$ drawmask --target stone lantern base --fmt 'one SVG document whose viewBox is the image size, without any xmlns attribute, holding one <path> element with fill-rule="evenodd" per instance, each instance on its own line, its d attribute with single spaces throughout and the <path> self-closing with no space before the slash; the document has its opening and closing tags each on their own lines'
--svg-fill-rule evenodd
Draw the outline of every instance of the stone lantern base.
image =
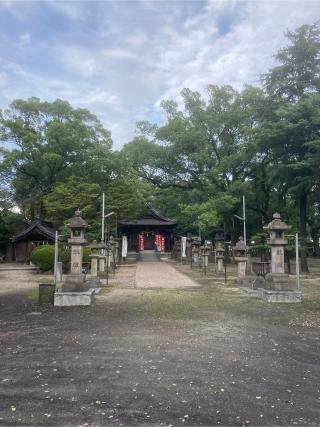
<svg viewBox="0 0 320 427">
<path fill-rule="evenodd" d="M 276 303 L 300 303 L 301 301 L 301 292 L 297 291 L 273 291 L 266 289 L 262 288 L 258 288 L 258 297 L 267 302 Z"/>
<path fill-rule="evenodd" d="M 65 276 L 65 279 L 61 286 L 61 290 L 64 292 L 82 292 L 88 290 L 88 286 L 85 282 L 85 278 L 86 278 L 85 274 L 69 274 Z"/>
<path fill-rule="evenodd" d="M 286 303 L 292 303 L 301 302 L 301 292 L 295 290 L 296 288 L 295 284 L 290 279 L 288 274 L 278 273 L 270 273 L 266 275 L 265 284 L 264 288 L 258 288 L 258 296 L 262 299 L 267 302 Z"/>
<path fill-rule="evenodd" d="M 54 306 L 62 307 L 63 306 L 86 306 L 91 305 L 94 300 L 95 292 L 96 294 L 96 289 L 90 288 L 89 290 L 81 292 L 77 291 L 78 292 L 62 292 L 56 291 L 54 297 Z"/>
<path fill-rule="evenodd" d="M 295 289 L 295 285 L 290 279 L 288 274 L 278 273 L 270 273 L 266 275 L 265 280 L 265 288 L 272 291 L 294 291 Z"/>
</svg>

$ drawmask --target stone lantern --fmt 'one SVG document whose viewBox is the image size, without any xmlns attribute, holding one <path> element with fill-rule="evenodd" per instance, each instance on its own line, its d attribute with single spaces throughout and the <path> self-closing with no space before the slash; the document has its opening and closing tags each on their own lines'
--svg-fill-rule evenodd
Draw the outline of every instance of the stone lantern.
<svg viewBox="0 0 320 427">
<path fill-rule="evenodd" d="M 203 268 L 204 266 L 205 274 L 206 274 L 207 269 L 209 261 L 209 257 L 211 250 L 211 245 L 205 242 L 204 246 L 202 248 Z"/>
<path fill-rule="evenodd" d="M 83 291 L 85 288 L 84 284 L 85 280 L 85 274 L 82 273 L 83 247 L 87 242 L 84 235 L 85 230 L 88 225 L 86 221 L 81 217 L 81 211 L 78 209 L 75 213 L 74 217 L 70 220 L 69 224 L 67 224 L 71 231 L 71 235 L 67 242 L 71 245 L 71 253 L 70 274 L 67 275 L 65 281 L 62 286 L 62 291 Z"/>
<path fill-rule="evenodd" d="M 216 256 L 217 270 L 218 272 L 222 272 L 223 270 L 223 263 L 225 248 L 224 250 L 224 245 L 222 241 L 218 241 L 216 242 L 215 251 Z"/>
<path fill-rule="evenodd" d="M 113 235 L 111 235 L 109 241 L 109 248 L 110 250 L 108 254 L 107 255 L 108 264 L 108 268 L 110 268 L 112 260 L 114 262 L 115 262 L 116 246 L 116 240 Z"/>
<path fill-rule="evenodd" d="M 80 210 L 78 209 L 68 225 L 71 231 L 71 235 L 67 242 L 71 245 L 71 259 L 70 274 L 65 275 L 65 279 L 60 288 L 56 290 L 54 298 L 54 306 L 75 306 L 90 305 L 93 301 L 95 293 L 95 289 L 90 287 L 90 282 L 85 282 L 85 274 L 82 273 L 83 247 L 86 243 L 86 240 L 84 234 L 85 230 L 88 226 L 86 221 L 81 216 Z"/>
<path fill-rule="evenodd" d="M 246 245 L 244 241 L 242 236 L 240 236 L 238 241 L 233 249 L 234 259 L 237 263 L 237 265 L 238 275 L 237 273 L 238 278 L 245 277 L 246 273 L 246 263 L 248 258 L 246 256 Z"/>
<path fill-rule="evenodd" d="M 99 281 L 99 275 L 98 277 L 99 267 L 99 262 L 101 255 L 101 253 L 105 246 L 103 243 L 99 243 L 95 240 L 88 246 L 91 248 L 91 252 L 90 256 L 91 260 L 91 278 L 94 280 Z"/>
<path fill-rule="evenodd" d="M 267 242 L 271 245 L 271 272 L 266 275 L 265 284 L 265 288 L 259 289 L 261 298 L 269 302 L 301 302 L 301 292 L 294 291 L 295 285 L 290 280 L 289 275 L 285 273 L 284 262 L 284 251 L 287 241 L 283 233 L 291 228 L 291 227 L 281 220 L 281 216 L 278 212 L 273 215 L 273 220 L 266 226 L 263 228 L 270 231 L 270 237 Z"/>
<path fill-rule="evenodd" d="M 271 273 L 278 274 L 285 274 L 284 265 L 284 249 L 288 242 L 285 238 L 284 233 L 287 230 L 291 229 L 291 227 L 282 221 L 279 213 L 275 213 L 273 216 L 273 219 L 264 229 L 270 230 L 270 237 L 267 241 L 271 246 Z"/>
<path fill-rule="evenodd" d="M 191 244 L 192 248 L 193 262 L 197 265 L 199 265 L 200 252 L 201 240 L 199 237 L 194 237 L 193 239 L 192 237 Z"/>
</svg>

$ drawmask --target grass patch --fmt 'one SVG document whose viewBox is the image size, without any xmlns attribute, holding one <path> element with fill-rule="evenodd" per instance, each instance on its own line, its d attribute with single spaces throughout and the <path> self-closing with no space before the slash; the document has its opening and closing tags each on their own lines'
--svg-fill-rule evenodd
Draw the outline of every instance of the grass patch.
<svg viewBox="0 0 320 427">
<path fill-rule="evenodd" d="M 144 292 L 134 304 L 146 314 L 156 318 L 175 319 L 200 319 L 213 321 L 220 318 L 239 320 L 246 319 L 266 323 L 293 325 L 292 319 L 296 319 L 296 324 L 311 325 L 317 325 L 320 318 L 320 281 L 310 281 L 306 279 L 302 281 L 302 288 L 303 298 L 302 303 L 292 304 L 285 304 L 267 303 L 259 299 L 251 297 L 229 282 L 227 285 L 201 276 L 201 272 L 197 273 L 194 269 L 189 272 L 179 269 L 203 285 L 202 289 L 150 290 Z"/>
</svg>

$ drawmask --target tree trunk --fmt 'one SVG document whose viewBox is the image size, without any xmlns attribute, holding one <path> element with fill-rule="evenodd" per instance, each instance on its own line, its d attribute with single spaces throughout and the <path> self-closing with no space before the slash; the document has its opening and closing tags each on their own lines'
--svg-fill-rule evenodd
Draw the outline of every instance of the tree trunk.
<svg viewBox="0 0 320 427">
<path fill-rule="evenodd" d="M 305 273 L 309 273 L 308 265 L 307 260 L 307 249 L 306 245 L 307 241 L 307 193 L 303 191 L 300 195 L 299 202 L 300 224 L 300 240 L 301 244 L 300 248 L 301 264 L 301 272 Z"/>
<path fill-rule="evenodd" d="M 290 257 L 290 253 L 286 251 L 285 252 L 285 261 L 287 265 L 287 273 L 290 274 L 291 274 L 291 268 Z"/>
</svg>

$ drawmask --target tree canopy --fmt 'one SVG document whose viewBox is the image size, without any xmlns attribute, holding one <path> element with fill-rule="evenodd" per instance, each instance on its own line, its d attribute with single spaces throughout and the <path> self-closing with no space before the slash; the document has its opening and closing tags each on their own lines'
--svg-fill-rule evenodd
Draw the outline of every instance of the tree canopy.
<svg viewBox="0 0 320 427">
<path fill-rule="evenodd" d="M 246 195 L 248 236 L 260 234 L 262 225 L 269 221 L 275 211 L 279 211 L 302 237 L 303 270 L 307 272 L 306 253 L 307 242 L 312 238 L 315 252 L 319 253 L 320 217 L 319 205 L 320 185 L 320 32 L 318 24 L 306 25 L 286 33 L 288 44 L 275 54 L 277 64 L 261 76 L 262 87 L 244 86 L 240 91 L 228 86 L 208 85 L 205 95 L 185 87 L 181 93 L 181 104 L 174 100 L 164 100 L 161 105 L 166 118 L 161 125 L 141 120 L 137 125 L 137 136 L 118 152 L 112 150 L 111 134 L 91 112 L 74 108 L 67 101 L 42 102 L 37 98 L 13 101 L 7 109 L 0 113 L 0 138 L 3 142 L 0 153 L 1 159 L 0 172 L 1 176 L 0 201 L 3 211 L 19 205 L 24 216 L 31 219 L 36 216 L 47 217 L 60 227 L 75 208 L 80 206 L 98 233 L 101 192 L 105 192 L 109 209 L 116 212 L 119 217 L 135 217 L 149 201 L 164 214 L 178 220 L 177 232 L 182 234 L 200 232 L 210 239 L 215 227 L 223 226 L 233 242 L 242 233 L 241 212 L 242 195 Z"/>
</svg>

